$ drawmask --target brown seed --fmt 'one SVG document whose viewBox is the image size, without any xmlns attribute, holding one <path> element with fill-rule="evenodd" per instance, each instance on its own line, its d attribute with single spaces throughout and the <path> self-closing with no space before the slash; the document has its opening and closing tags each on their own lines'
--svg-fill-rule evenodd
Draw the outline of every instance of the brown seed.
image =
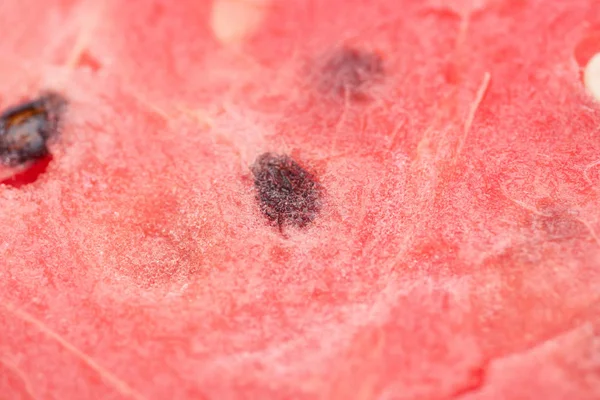
<svg viewBox="0 0 600 400">
<path fill-rule="evenodd" d="M 14 166 L 45 157 L 49 152 L 47 144 L 49 139 L 57 135 L 60 120 L 66 101 L 59 95 L 55 93 L 46 93 L 37 99 L 8 108 L 0 116 L 0 162 L 5 165 Z"/>
<path fill-rule="evenodd" d="M 316 218 L 322 206 L 322 188 L 314 176 L 304 169 L 290 157 L 286 155 L 278 155 L 270 153 L 265 153 L 258 157 L 251 169 L 254 176 L 254 185 L 257 192 L 257 198 L 261 210 L 267 218 L 278 225 L 280 230 L 286 225 L 303 228 Z"/>
</svg>

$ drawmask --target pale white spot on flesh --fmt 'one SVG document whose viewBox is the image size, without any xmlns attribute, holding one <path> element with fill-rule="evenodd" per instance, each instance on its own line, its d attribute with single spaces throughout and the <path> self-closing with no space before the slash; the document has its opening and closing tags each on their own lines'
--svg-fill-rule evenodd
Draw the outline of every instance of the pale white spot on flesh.
<svg viewBox="0 0 600 400">
<path fill-rule="evenodd" d="M 590 59 L 585 68 L 584 75 L 584 82 L 585 86 L 589 92 L 596 100 L 600 101 L 600 53 L 598 53 Z"/>
<path fill-rule="evenodd" d="M 215 0 L 211 12 L 210 25 L 215 36 L 223 45 L 235 45 L 243 43 L 246 39 L 256 32 L 261 25 L 266 15 L 271 0 Z"/>
</svg>

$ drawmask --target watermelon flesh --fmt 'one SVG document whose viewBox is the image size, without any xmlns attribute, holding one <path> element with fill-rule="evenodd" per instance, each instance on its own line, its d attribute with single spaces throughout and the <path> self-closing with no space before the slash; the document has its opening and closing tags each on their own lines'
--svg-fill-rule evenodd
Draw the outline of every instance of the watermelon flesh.
<svg viewBox="0 0 600 400">
<path fill-rule="evenodd" d="M 529 0 L 447 1 L 350 0 L 262 2 L 252 32 L 228 43 L 215 32 L 213 2 L 147 0 L 140 2 L 57 0 L 6 0 L 0 6 L 3 32 L 0 101 L 3 108 L 50 88 L 70 99 L 60 135 L 45 166 L 0 185 L 0 395 L 9 399 L 243 399 L 600 399 L 600 213 L 597 206 L 600 183 L 600 106 L 582 83 L 582 70 L 600 45 L 594 38 L 600 26 L 600 3 L 591 0 L 555 1 Z M 323 209 L 309 227 L 281 232 L 266 220 L 257 203 L 250 166 L 264 152 L 286 153 L 309 168 L 326 190 Z M 369 98 L 359 99 L 326 90 L 332 78 L 319 66 L 344 45 L 382 55 L 383 76 L 365 89 Z"/>
</svg>

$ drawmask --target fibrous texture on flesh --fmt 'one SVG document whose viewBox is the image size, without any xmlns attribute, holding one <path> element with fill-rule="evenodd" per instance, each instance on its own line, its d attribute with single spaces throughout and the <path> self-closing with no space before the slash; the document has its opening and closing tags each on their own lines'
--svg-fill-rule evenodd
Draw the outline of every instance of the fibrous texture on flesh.
<svg viewBox="0 0 600 400">
<path fill-rule="evenodd" d="M 0 351 L 0 397 L 36 399 L 199 399 L 600 399 L 599 329 L 600 257 L 600 105 L 588 89 L 587 61 L 598 50 L 591 39 L 600 25 L 600 2 L 589 0 L 413 0 L 167 1 L 4 0 L 0 2 L 1 50 L 0 108 L 4 109 L 51 89 L 70 101 L 46 171 L 26 185 L 0 185 Z M 261 210 L 252 166 L 262 154 L 286 155 L 315 179 L 323 190 L 319 210 L 305 215 L 302 206 L 283 207 L 300 171 L 287 160 L 267 169 L 267 181 L 275 184 Z M 303 228 L 283 224 L 284 235 L 268 221 L 292 215 L 288 221 L 309 221 Z"/>
</svg>

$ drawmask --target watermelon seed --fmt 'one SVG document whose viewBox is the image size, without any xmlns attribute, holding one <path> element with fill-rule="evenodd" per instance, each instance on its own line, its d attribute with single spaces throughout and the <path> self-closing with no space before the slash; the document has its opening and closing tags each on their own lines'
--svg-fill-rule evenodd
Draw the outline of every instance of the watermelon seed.
<svg viewBox="0 0 600 400">
<path fill-rule="evenodd" d="M 251 168 L 254 178 L 254 184 L 259 205 L 262 212 L 270 221 L 276 224 L 283 235 L 283 226 L 287 225 L 299 228 L 305 227 L 315 219 L 320 211 L 322 203 L 322 188 L 313 175 L 303 168 L 289 156 L 266 153 L 259 156 Z"/>
<path fill-rule="evenodd" d="M 210 17 L 210 25 L 215 38 L 224 45 L 237 45 L 244 42 L 247 38 L 252 36 L 262 25 L 270 6 L 271 0 L 214 0 Z"/>
<path fill-rule="evenodd" d="M 598 101 L 600 101 L 600 52 L 591 58 L 588 63 L 585 69 L 584 74 L 584 83 L 587 89 L 592 96 Z"/>
<path fill-rule="evenodd" d="M 581 73 L 581 78 L 586 89 L 596 100 L 600 101 L 600 26 L 596 26 L 589 29 L 576 46 L 574 50 L 574 58 L 578 65 Z"/>
<path fill-rule="evenodd" d="M 47 144 L 57 133 L 61 115 L 66 102 L 61 96 L 55 93 L 47 93 L 37 99 L 8 108 L 0 116 L 0 162 L 7 166 L 17 166 L 48 157 L 49 153 Z"/>
<path fill-rule="evenodd" d="M 379 54 L 354 48 L 345 46 L 334 51 L 326 57 L 317 74 L 319 81 L 318 86 L 322 92 L 329 93 L 339 97 L 345 98 L 347 96 L 354 100 L 365 100 L 367 97 L 367 91 L 371 85 L 382 78 L 384 74 L 383 60 Z"/>
</svg>

